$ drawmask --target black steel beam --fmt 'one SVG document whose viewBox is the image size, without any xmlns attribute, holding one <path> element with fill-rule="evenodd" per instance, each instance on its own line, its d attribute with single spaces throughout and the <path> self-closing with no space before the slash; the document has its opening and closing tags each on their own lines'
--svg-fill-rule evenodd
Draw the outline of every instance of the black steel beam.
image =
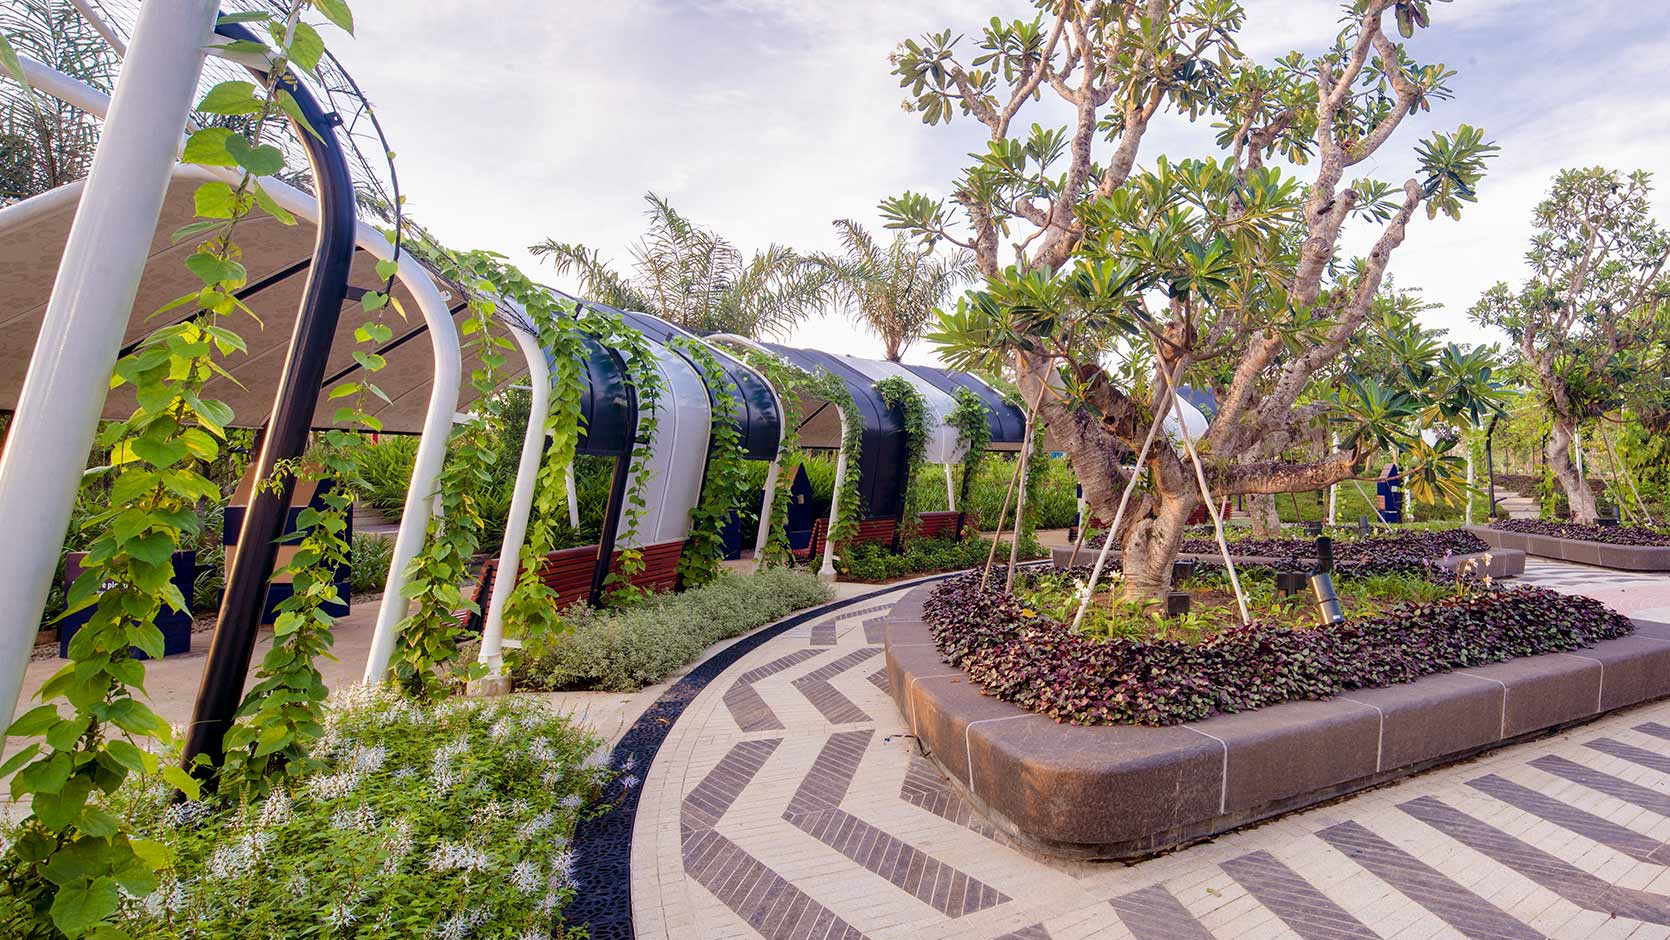
<svg viewBox="0 0 1670 940">
<path fill-rule="evenodd" d="M 352 178 L 336 129 L 337 115 L 327 114 L 306 87 L 291 82 L 286 89 L 294 96 L 301 114 L 318 134 L 298 127 L 296 135 L 306 149 L 316 187 L 320 215 L 314 251 L 291 343 L 275 392 L 275 401 L 255 470 L 257 482 L 271 479 L 280 462 L 297 458 L 305 451 L 325 369 L 345 298 L 356 245 L 357 220 Z M 193 760 L 202 754 L 216 767 L 223 761 L 223 739 L 240 704 L 265 605 L 269 578 L 276 560 L 277 544 L 287 518 L 294 480 L 286 475 L 277 487 L 256 485 L 244 518 L 183 750 L 183 766 L 194 771 Z M 234 39 L 253 38 L 242 25 L 225 24 L 220 31 Z"/>
</svg>

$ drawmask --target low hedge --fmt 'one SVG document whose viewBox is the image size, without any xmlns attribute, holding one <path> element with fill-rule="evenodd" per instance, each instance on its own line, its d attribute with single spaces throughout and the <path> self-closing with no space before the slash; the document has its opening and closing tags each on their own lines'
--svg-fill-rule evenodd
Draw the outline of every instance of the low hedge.
<svg viewBox="0 0 1670 940">
<path fill-rule="evenodd" d="M 680 593 L 658 595 L 635 607 L 622 610 L 578 609 L 564 616 L 572 630 L 554 641 L 525 649 L 510 662 L 513 681 L 521 689 L 548 691 L 587 689 L 630 692 L 659 681 L 694 660 L 712 644 L 753 630 L 798 610 L 827 602 L 833 594 L 809 571 L 769 569 L 756 574 L 723 573 L 707 586 Z"/>
<path fill-rule="evenodd" d="M 1359 538 L 1335 538 L 1333 542 L 1334 559 L 1340 568 L 1359 575 L 1425 571 L 1432 562 L 1447 556 L 1490 551 L 1490 546 L 1475 534 L 1461 529 L 1411 530 Z M 1315 538 L 1273 538 L 1242 537 L 1229 539 L 1228 544 L 1233 555 L 1239 557 L 1270 557 L 1285 560 L 1315 557 Z M 1178 550 L 1183 553 L 1218 556 L 1220 550 L 1215 538 L 1191 536 L 1184 539 Z M 1086 545 L 1099 549 L 1102 543 L 1102 535 L 1092 538 Z"/>
<path fill-rule="evenodd" d="M 1496 521 L 1491 527 L 1503 531 L 1623 546 L 1652 547 L 1670 546 L 1670 535 L 1653 529 L 1630 526 L 1600 526 L 1525 519 Z"/>
<path fill-rule="evenodd" d="M 1631 633 L 1631 621 L 1592 599 L 1535 588 L 1498 589 L 1395 610 L 1334 625 L 1297 629 L 1279 623 L 1259 622 L 1223 631 L 1195 645 L 1171 640 L 1093 639 L 1033 610 L 1002 590 L 980 590 L 977 576 L 950 579 L 934 591 L 924 613 L 939 651 L 990 695 L 1070 724 L 1169 725 L 1301 699 L 1323 699 L 1346 691 L 1408 682 L 1425 675 L 1537 654 L 1567 651 Z"/>
<path fill-rule="evenodd" d="M 897 554 L 884 544 L 862 543 L 840 551 L 836 569 L 843 580 L 879 582 L 915 575 L 922 575 L 963 569 L 984 565 L 991 550 L 991 539 L 972 536 L 964 538 L 907 539 Z M 1020 555 L 1022 560 L 1033 560 L 1047 554 L 1030 535 L 1023 534 Z M 1006 540 L 999 543 L 998 557 L 1007 562 L 1010 543 Z"/>
</svg>

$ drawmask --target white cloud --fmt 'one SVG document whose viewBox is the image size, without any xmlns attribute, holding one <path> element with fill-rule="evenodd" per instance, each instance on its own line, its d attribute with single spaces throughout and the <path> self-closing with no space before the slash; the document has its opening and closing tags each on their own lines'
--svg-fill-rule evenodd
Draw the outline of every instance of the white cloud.
<svg viewBox="0 0 1670 940">
<path fill-rule="evenodd" d="M 415 215 L 453 244 L 504 251 L 536 276 L 550 273 L 525 253 L 526 246 L 547 236 L 589 244 L 619 260 L 642 229 L 642 192 L 663 192 L 687 215 L 726 234 L 747 251 L 775 241 L 809 249 L 835 248 L 830 220 L 851 216 L 877 228 L 876 201 L 908 188 L 941 194 L 982 137 L 969 121 L 931 129 L 900 109 L 901 93 L 885 59 L 899 39 L 946 27 L 974 36 L 990 15 L 1029 16 L 1033 6 L 1020 0 L 844 0 L 612 0 L 608 2 L 509 0 L 489 8 L 464 0 L 356 0 L 360 37 L 336 43 L 339 54 L 374 101 L 396 147 L 402 184 Z M 1366 172 L 1396 180 L 1413 168 L 1409 152 L 1418 135 L 1465 121 L 1486 127 L 1505 150 L 1462 223 L 1420 220 L 1393 262 L 1398 279 L 1446 305 L 1435 321 L 1470 339 L 1480 334 L 1464 323 L 1464 309 L 1489 282 L 1516 277 L 1530 210 L 1558 167 L 1591 163 L 1660 169 L 1670 148 L 1670 103 L 1654 93 L 1669 58 L 1662 13 L 1646 16 L 1629 0 L 1589 0 L 1553 15 L 1531 0 L 1470 0 L 1432 5 L 1436 24 L 1413 43 L 1417 58 L 1444 60 L 1459 70 L 1457 98 L 1416 119 Z M 1318 52 L 1339 28 L 1335 0 L 1247 0 L 1246 50 L 1262 58 L 1296 47 Z M 876 355 L 880 344 L 835 316 L 805 325 L 793 339 L 827 349 Z M 1174 120 L 1161 123 L 1145 143 L 1144 157 L 1203 153 L 1211 129 Z M 1372 232 L 1354 233 L 1348 246 L 1360 251 Z M 1633 22 L 1633 32 L 1617 37 L 1619 22 Z"/>
</svg>

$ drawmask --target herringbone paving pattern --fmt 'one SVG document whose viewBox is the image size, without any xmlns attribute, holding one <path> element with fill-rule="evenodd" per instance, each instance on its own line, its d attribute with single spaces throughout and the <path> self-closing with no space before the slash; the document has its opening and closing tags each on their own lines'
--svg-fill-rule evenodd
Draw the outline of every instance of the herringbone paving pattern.
<svg viewBox="0 0 1670 940">
<path fill-rule="evenodd" d="M 1670 702 L 1654 704 L 1136 864 L 1070 862 L 1026 853 L 971 807 L 918 751 L 889 696 L 873 620 L 897 596 L 803 625 L 755 649 L 701 694 L 677 723 L 647 775 L 633 835 L 632 889 L 635 927 L 642 938 L 1081 940 L 1670 940 Z M 1525 579 L 1567 591 L 1592 593 L 1628 612 L 1670 604 L 1670 580 L 1537 562 Z"/>
</svg>

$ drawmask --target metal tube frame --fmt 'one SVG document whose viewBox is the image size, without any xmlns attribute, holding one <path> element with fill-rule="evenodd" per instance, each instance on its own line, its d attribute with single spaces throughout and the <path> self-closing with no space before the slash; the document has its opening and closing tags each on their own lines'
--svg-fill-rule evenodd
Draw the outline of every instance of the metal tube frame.
<svg viewBox="0 0 1670 940">
<path fill-rule="evenodd" d="M 499 553 L 499 563 L 484 620 L 478 662 L 487 667 L 485 691 L 496 691 L 495 682 L 503 677 L 504 621 L 505 607 L 519 577 L 520 559 L 546 437 L 545 428 L 551 409 L 551 381 L 545 353 L 537 338 L 514 324 L 509 328 L 527 362 L 530 381 L 530 411 L 524 433 L 518 469 Z"/>
<path fill-rule="evenodd" d="M 28 444 L 7 449 L 0 462 L 0 558 L 0 691 L 9 726 L 59 556 L 52 548 L 62 544 L 108 390 L 108 382 L 131 313 L 198 82 L 217 11 L 214 0 L 143 4 L 57 274 L 10 430 L 11 440 Z"/>
</svg>

